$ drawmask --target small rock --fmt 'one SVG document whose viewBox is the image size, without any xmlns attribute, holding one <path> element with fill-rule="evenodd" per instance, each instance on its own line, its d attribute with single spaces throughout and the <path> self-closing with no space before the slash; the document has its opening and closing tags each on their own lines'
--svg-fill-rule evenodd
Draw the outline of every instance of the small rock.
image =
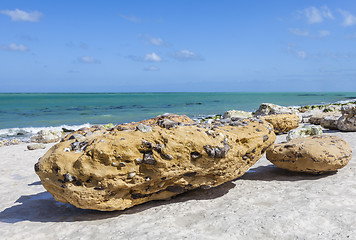
<svg viewBox="0 0 356 240">
<path fill-rule="evenodd" d="M 255 113 L 254 116 L 260 116 L 278 114 L 298 114 L 299 112 L 296 108 L 290 107 L 279 106 L 279 105 L 268 103 L 262 103 L 259 108 Z"/>
<path fill-rule="evenodd" d="M 298 138 L 285 143 L 275 144 L 268 148 L 266 154 L 267 159 L 278 167 L 292 171 L 299 172 L 305 172 L 315 174 L 319 174 L 337 170 L 345 166 L 351 158 L 352 152 L 350 145 L 345 141 L 339 137 L 333 136 L 320 135 L 318 136 L 314 136 L 303 138 Z"/>
<path fill-rule="evenodd" d="M 72 135 L 71 136 L 69 139 L 70 140 L 74 139 L 78 141 L 78 142 L 82 142 L 86 140 L 86 136 L 85 138 L 83 135 L 76 133 Z"/>
<path fill-rule="evenodd" d="M 299 118 L 297 115 L 293 114 L 273 114 L 275 115 L 270 115 L 262 116 L 261 119 L 266 121 L 270 123 L 273 127 L 276 134 L 282 134 L 287 133 L 291 130 L 297 128 L 299 125 Z"/>
<path fill-rule="evenodd" d="M 237 110 L 230 110 L 226 112 L 225 112 L 223 116 L 223 118 L 232 118 L 230 119 L 234 118 L 234 121 L 241 119 L 252 117 L 252 113 L 250 112 L 241 111 Z"/>
<path fill-rule="evenodd" d="M 41 143 L 36 143 L 38 144 L 33 144 L 27 145 L 27 149 L 30 150 L 45 149 L 46 147 L 45 145 Z"/>
<path fill-rule="evenodd" d="M 63 132 L 59 130 L 41 130 L 35 135 L 31 137 L 31 141 L 33 142 L 42 143 L 51 143 L 59 141 L 63 136 Z"/>
<path fill-rule="evenodd" d="M 321 120 L 320 125 L 324 128 L 332 130 L 336 130 L 338 129 L 337 125 L 338 123 L 338 119 L 341 117 L 338 115 L 336 116 L 329 116 L 325 117 Z"/>
<path fill-rule="evenodd" d="M 286 139 L 288 141 L 298 138 L 301 138 L 311 136 L 324 134 L 321 126 L 313 125 L 305 125 L 303 126 L 292 130 L 288 132 Z"/>
<path fill-rule="evenodd" d="M 337 126 L 339 130 L 344 131 L 352 131 L 352 132 L 356 131 L 356 104 L 349 104 L 351 105 L 346 105 L 341 108 L 342 115 L 338 120 Z"/>
<path fill-rule="evenodd" d="M 138 124 L 136 128 L 138 129 L 136 130 L 138 130 L 145 133 L 146 132 L 152 132 L 152 127 L 147 125 L 145 125 L 141 123 L 139 124 Z"/>
</svg>

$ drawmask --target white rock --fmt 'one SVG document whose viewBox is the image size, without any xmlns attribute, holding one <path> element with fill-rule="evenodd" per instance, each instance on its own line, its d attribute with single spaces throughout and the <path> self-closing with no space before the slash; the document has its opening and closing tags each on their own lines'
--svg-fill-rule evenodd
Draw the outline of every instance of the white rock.
<svg viewBox="0 0 356 240">
<path fill-rule="evenodd" d="M 251 112 L 247 112 L 238 110 L 230 110 L 226 112 L 225 112 L 223 116 L 224 119 L 229 118 L 236 118 L 237 120 L 247 118 L 252 117 L 252 113 Z"/>
<path fill-rule="evenodd" d="M 304 126 L 294 129 L 288 132 L 288 134 L 286 138 L 287 141 L 289 141 L 293 139 L 306 137 L 315 135 L 319 135 L 323 134 L 322 128 L 321 126 L 313 125 L 304 125 Z"/>
<path fill-rule="evenodd" d="M 41 130 L 35 135 L 31 137 L 31 142 L 44 143 L 51 143 L 59 141 L 64 134 L 62 131 L 58 130 Z"/>
</svg>

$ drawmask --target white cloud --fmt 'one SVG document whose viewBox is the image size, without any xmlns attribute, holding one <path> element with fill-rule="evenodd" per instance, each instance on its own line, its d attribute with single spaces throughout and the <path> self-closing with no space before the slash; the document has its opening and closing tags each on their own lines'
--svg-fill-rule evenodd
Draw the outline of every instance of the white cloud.
<svg viewBox="0 0 356 240">
<path fill-rule="evenodd" d="M 139 34 L 138 37 L 146 44 L 150 44 L 156 46 L 162 47 L 163 46 L 169 46 L 169 43 L 165 42 L 162 38 L 156 37 L 158 38 L 152 37 L 149 35 L 145 35 Z"/>
<path fill-rule="evenodd" d="M 129 15 L 127 15 L 119 14 L 120 17 L 124 19 L 132 22 L 137 22 L 135 23 L 140 22 L 143 21 L 139 18 L 135 16 Z"/>
<path fill-rule="evenodd" d="M 199 55 L 195 53 L 188 50 L 182 50 L 177 52 L 173 55 L 173 59 L 174 58 L 178 60 L 184 61 L 191 60 L 203 60 Z"/>
<path fill-rule="evenodd" d="M 84 63 L 93 64 L 97 64 L 101 63 L 101 62 L 93 57 L 89 56 L 83 56 L 79 58 L 79 62 Z"/>
<path fill-rule="evenodd" d="M 312 6 L 303 10 L 302 12 L 306 18 L 309 24 L 318 23 L 320 23 L 324 21 L 324 19 L 334 19 L 334 17 L 332 13 L 328 7 L 326 6 L 321 7 L 319 8 Z"/>
<path fill-rule="evenodd" d="M 42 13 L 35 11 L 28 12 L 17 9 L 13 10 L 1 10 L 0 13 L 5 15 L 10 16 L 12 21 L 24 21 L 35 22 L 39 22 L 40 18 L 42 17 Z"/>
<path fill-rule="evenodd" d="M 304 31 L 297 28 L 293 29 L 289 29 L 289 32 L 295 35 L 300 36 L 309 36 L 309 32 L 308 31 Z"/>
<path fill-rule="evenodd" d="M 326 30 L 319 30 L 318 33 L 310 33 L 310 32 L 305 30 L 301 30 L 297 28 L 292 28 L 287 30 L 291 33 L 298 36 L 306 37 L 317 38 L 329 36 L 331 34 L 330 31 Z"/>
<path fill-rule="evenodd" d="M 150 54 L 146 54 L 143 60 L 149 62 L 158 62 L 162 61 L 162 58 L 159 56 L 154 52 Z"/>
<path fill-rule="evenodd" d="M 20 52 L 29 51 L 28 47 L 27 47 L 22 44 L 9 43 L 11 44 L 7 45 L 0 45 L 0 49 L 2 50 L 11 51 L 15 51 Z"/>
<path fill-rule="evenodd" d="M 289 44 L 287 48 L 287 52 L 290 54 L 294 55 L 302 59 L 306 59 L 307 57 L 307 52 L 303 50 L 301 50 L 294 44 Z"/>
<path fill-rule="evenodd" d="M 150 38 L 150 42 L 152 45 L 159 46 L 163 46 L 165 45 L 164 41 L 160 38 Z"/>
<path fill-rule="evenodd" d="M 301 51 L 297 50 L 296 52 L 297 56 L 303 59 L 305 59 L 307 57 L 307 53 L 305 51 Z"/>
<path fill-rule="evenodd" d="M 150 66 L 143 69 L 146 71 L 159 71 L 160 69 L 158 67 L 154 66 Z"/>
<path fill-rule="evenodd" d="M 344 26 L 351 26 L 356 24 L 356 17 L 347 11 L 340 9 L 337 10 L 341 13 L 342 17 L 343 15 L 344 20 L 342 24 Z"/>
<path fill-rule="evenodd" d="M 320 30 L 319 33 L 320 38 L 321 37 L 325 37 L 330 35 L 331 34 L 330 31 L 324 30 Z"/>
</svg>

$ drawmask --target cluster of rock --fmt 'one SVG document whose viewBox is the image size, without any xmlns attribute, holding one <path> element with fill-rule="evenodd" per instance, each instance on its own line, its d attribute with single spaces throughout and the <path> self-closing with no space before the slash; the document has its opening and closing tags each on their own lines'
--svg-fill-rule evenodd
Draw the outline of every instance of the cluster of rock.
<svg viewBox="0 0 356 240">
<path fill-rule="evenodd" d="M 351 158 L 351 149 L 347 142 L 337 137 L 323 135 L 322 126 L 310 125 L 299 126 L 299 122 L 306 120 L 308 109 L 301 110 L 294 107 L 284 107 L 273 104 L 263 103 L 255 113 L 234 110 L 198 121 L 194 121 L 185 115 L 166 114 L 147 120 L 114 126 L 110 124 L 79 129 L 63 137 L 62 133 L 42 132 L 32 139 L 37 142 L 61 141 L 50 149 L 35 165 L 35 171 L 39 176 L 43 185 L 58 201 L 72 204 L 80 208 L 108 211 L 125 209 L 147 201 L 165 199 L 192 189 L 214 187 L 241 176 L 267 151 L 267 159 L 278 167 L 292 171 L 319 174 L 337 170 L 346 165 Z M 345 131 L 356 128 L 355 105 L 339 106 L 342 116 L 333 121 L 333 115 L 326 111 L 329 116 L 320 118 L 318 125 L 329 126 Z M 288 133 L 286 142 L 274 144 L 276 134 L 284 134 Z M 41 148 L 41 146 L 31 146 L 31 148 Z M 308 119 L 314 121 L 313 116 Z"/>
<path fill-rule="evenodd" d="M 264 120 L 252 118 L 241 120 L 222 121 L 217 120 L 210 124 L 205 123 L 201 124 L 195 123 L 186 116 L 170 115 L 164 115 L 156 118 L 134 123 L 119 125 L 109 130 L 101 128 L 91 128 L 81 129 L 68 135 L 46 153 L 34 167 L 41 180 L 43 185 L 58 201 L 72 204 L 80 208 L 101 210 L 106 211 L 124 209 L 148 201 L 168 198 L 188 190 L 198 188 L 210 188 L 232 180 L 242 175 L 255 163 L 275 140 L 275 136 L 272 126 Z"/>
<path fill-rule="evenodd" d="M 17 139 L 13 139 L 9 140 L 3 139 L 5 140 L 0 140 L 0 147 L 5 146 L 15 145 L 19 144 L 20 141 Z"/>
<path fill-rule="evenodd" d="M 349 103 L 340 104 L 318 105 L 314 106 L 310 107 L 311 106 L 305 106 L 299 109 L 300 115 L 302 118 L 302 122 L 306 122 L 317 125 L 321 125 L 324 128 L 333 130 L 348 131 L 356 131 L 356 105 L 353 101 Z"/>
</svg>

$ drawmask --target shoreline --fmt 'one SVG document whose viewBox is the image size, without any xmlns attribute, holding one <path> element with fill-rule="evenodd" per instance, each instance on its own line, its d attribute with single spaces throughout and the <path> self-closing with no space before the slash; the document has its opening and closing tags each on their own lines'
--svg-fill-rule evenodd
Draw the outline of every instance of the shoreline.
<svg viewBox="0 0 356 240">
<path fill-rule="evenodd" d="M 87 122 L 82 124 L 76 125 L 72 125 L 64 124 L 57 126 L 33 127 L 29 126 L 20 128 L 19 127 L 9 128 L 0 129 L 0 146 L 10 144 L 10 145 L 15 144 L 22 142 L 29 143 L 32 136 L 36 135 L 39 131 L 44 130 L 50 130 L 59 131 L 64 129 L 77 131 L 76 130 L 84 127 L 88 127 L 96 125 L 104 125 L 110 123 L 98 124 L 92 124 Z M 353 99 L 337 101 L 332 103 L 323 103 L 310 105 L 298 106 L 284 106 L 288 108 L 297 110 L 300 112 L 299 115 L 304 115 L 306 114 L 298 110 L 307 106 L 310 107 L 316 106 L 310 110 L 315 110 L 332 105 L 342 105 L 352 103 L 356 103 L 356 98 L 351 98 Z M 195 121 L 201 121 L 205 119 L 214 118 L 218 116 L 223 116 L 224 113 L 217 113 L 219 114 L 197 115 L 193 116 L 195 117 L 189 116 Z M 112 123 L 116 125 L 121 123 Z"/>
<path fill-rule="evenodd" d="M 144 238 L 177 239 L 189 238 L 194 239 L 237 239 L 256 239 L 260 238 L 269 239 L 283 238 L 292 239 L 347 239 L 355 235 L 356 193 L 355 189 L 356 169 L 356 155 L 353 156 L 348 165 L 334 173 L 323 175 L 313 175 L 289 172 L 273 166 L 264 156 L 241 177 L 210 190 L 192 190 L 165 201 L 154 201 L 132 207 L 123 211 L 103 212 L 79 209 L 71 205 L 57 202 L 42 186 L 34 170 L 34 165 L 54 143 L 46 144 L 46 149 L 31 151 L 26 149 L 26 143 L 0 148 L 2 159 L 0 163 L 0 234 L 5 239 L 77 239 L 81 238 L 100 239 L 105 238 L 140 239 Z M 356 150 L 356 133 L 327 130 L 324 134 L 338 136 L 348 141 L 355 153 Z M 285 141 L 286 134 L 277 136 L 276 143 Z"/>
</svg>

